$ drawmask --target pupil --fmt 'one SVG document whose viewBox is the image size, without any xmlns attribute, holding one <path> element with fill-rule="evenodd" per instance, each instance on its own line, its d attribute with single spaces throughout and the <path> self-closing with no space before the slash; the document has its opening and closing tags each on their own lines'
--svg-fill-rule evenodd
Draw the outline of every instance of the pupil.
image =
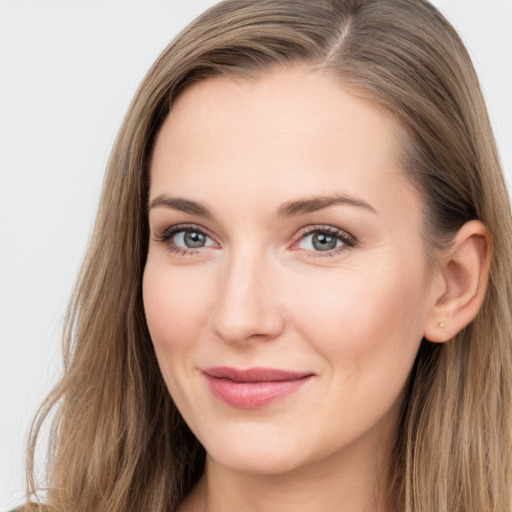
<svg viewBox="0 0 512 512">
<path fill-rule="evenodd" d="M 318 233 L 313 236 L 312 242 L 315 249 L 319 251 L 327 251 L 336 248 L 337 239 L 335 237 L 322 233 Z"/>
<path fill-rule="evenodd" d="M 185 233 L 184 240 L 185 245 L 189 248 L 193 248 L 202 247 L 205 245 L 205 236 L 201 233 L 190 231 L 189 231 Z"/>
</svg>

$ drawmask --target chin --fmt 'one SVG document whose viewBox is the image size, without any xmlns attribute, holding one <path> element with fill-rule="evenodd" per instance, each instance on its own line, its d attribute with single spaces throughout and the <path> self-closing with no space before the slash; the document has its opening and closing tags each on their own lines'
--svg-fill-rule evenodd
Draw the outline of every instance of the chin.
<svg viewBox="0 0 512 512">
<path fill-rule="evenodd" d="M 208 453 L 208 456 L 218 464 L 230 469 L 232 471 L 239 473 L 264 476 L 277 475 L 288 473 L 302 466 L 301 461 L 297 460 L 296 454 L 291 453 L 287 453 L 281 450 L 280 452 L 257 449 L 246 449 L 242 449 L 226 453 L 212 454 Z"/>
<path fill-rule="evenodd" d="M 204 440 L 200 439 L 210 459 L 216 463 L 237 472 L 264 475 L 275 475 L 290 472 L 305 463 L 304 456 L 304 444 L 290 434 L 277 432 L 268 426 L 250 424 L 237 426 L 218 436 L 208 436 Z"/>
</svg>

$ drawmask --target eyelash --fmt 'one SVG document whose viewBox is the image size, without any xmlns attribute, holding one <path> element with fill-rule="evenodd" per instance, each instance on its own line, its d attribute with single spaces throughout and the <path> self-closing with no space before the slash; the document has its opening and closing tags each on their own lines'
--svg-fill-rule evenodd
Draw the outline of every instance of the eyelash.
<svg viewBox="0 0 512 512">
<path fill-rule="evenodd" d="M 185 248 L 177 246 L 172 242 L 172 238 L 176 235 L 183 232 L 193 232 L 201 234 L 208 238 L 213 239 L 205 231 L 198 226 L 193 224 L 189 224 L 185 225 L 181 224 L 181 225 L 172 226 L 166 230 L 160 235 L 155 235 L 155 240 L 164 245 L 171 252 L 182 256 L 193 255 L 199 253 L 199 249 Z"/>
<path fill-rule="evenodd" d="M 320 225 L 314 225 L 306 228 L 301 231 L 292 246 L 296 245 L 306 237 L 312 234 L 325 234 L 333 237 L 342 242 L 342 246 L 330 250 L 322 251 L 299 249 L 294 250 L 301 250 L 309 257 L 333 257 L 339 253 L 356 246 L 358 242 L 354 236 L 338 228 L 332 226 Z M 209 239 L 214 240 L 201 227 L 193 224 L 182 225 L 171 226 L 160 235 L 155 235 L 155 240 L 165 246 L 170 252 L 183 256 L 195 255 L 199 253 L 199 249 L 185 248 L 175 245 L 172 241 L 173 237 L 180 233 L 193 232 L 203 235 Z"/>
</svg>

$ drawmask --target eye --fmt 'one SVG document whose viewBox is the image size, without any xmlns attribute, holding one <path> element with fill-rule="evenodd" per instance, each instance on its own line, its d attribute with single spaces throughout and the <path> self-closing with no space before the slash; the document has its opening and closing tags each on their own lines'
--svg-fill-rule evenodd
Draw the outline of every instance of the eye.
<svg viewBox="0 0 512 512">
<path fill-rule="evenodd" d="M 206 246 L 209 240 L 211 241 L 208 236 L 201 232 L 194 230 L 188 230 L 186 231 L 181 231 L 173 235 L 171 239 L 177 247 L 192 249 L 198 248 Z"/>
<path fill-rule="evenodd" d="M 320 232 L 316 232 L 308 235 L 301 239 L 299 243 L 299 247 L 303 249 L 309 250 L 322 251 L 329 251 L 336 248 L 344 243 L 333 235 Z"/>
<path fill-rule="evenodd" d="M 170 227 L 160 236 L 156 236 L 155 239 L 166 246 L 170 251 L 182 254 L 194 253 L 203 248 L 208 247 L 218 247 L 218 244 L 210 237 L 197 227 L 193 226 L 184 226 L 183 225 Z"/>
<path fill-rule="evenodd" d="M 356 241 L 354 237 L 339 229 L 331 226 L 323 226 L 321 227 L 310 227 L 303 231 L 298 241 L 294 244 L 292 248 L 308 251 L 322 255 L 320 253 L 325 253 L 325 255 L 332 255 L 355 245 Z"/>
</svg>

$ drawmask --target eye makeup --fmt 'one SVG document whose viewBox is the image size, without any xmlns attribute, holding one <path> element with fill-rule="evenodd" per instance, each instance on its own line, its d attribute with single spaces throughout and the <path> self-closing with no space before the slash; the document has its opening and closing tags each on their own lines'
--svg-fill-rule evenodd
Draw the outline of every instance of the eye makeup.
<svg viewBox="0 0 512 512">
<path fill-rule="evenodd" d="M 356 246 L 357 242 L 355 237 L 342 229 L 328 225 L 314 225 L 307 227 L 300 231 L 295 242 L 292 244 L 291 249 L 303 251 L 307 256 L 314 257 L 333 257 L 340 253 Z"/>
<path fill-rule="evenodd" d="M 295 240 L 290 247 L 291 250 L 300 251 L 304 254 L 311 257 L 332 257 L 355 246 L 357 242 L 354 236 L 339 228 L 328 225 L 313 225 L 301 229 L 295 237 Z M 177 224 L 165 229 L 162 233 L 154 236 L 155 241 L 161 244 L 172 253 L 182 256 L 193 256 L 206 249 L 219 249 L 221 245 L 208 235 L 206 230 L 197 224 Z"/>
<path fill-rule="evenodd" d="M 155 234 L 154 240 L 163 245 L 168 250 L 173 253 L 183 256 L 198 254 L 202 248 L 218 248 L 221 246 L 209 236 L 202 227 L 194 224 L 178 224 L 168 228 L 161 234 Z"/>
</svg>

